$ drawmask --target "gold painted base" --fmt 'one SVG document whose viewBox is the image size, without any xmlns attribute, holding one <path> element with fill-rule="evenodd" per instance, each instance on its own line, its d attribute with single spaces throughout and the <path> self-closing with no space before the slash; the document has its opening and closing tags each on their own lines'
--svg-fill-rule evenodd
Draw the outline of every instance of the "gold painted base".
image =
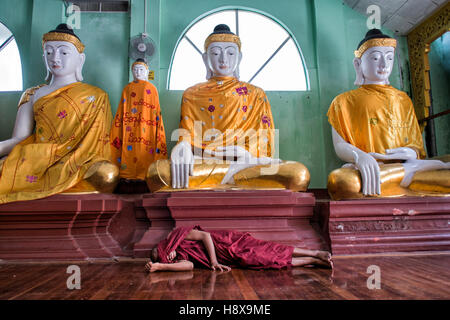
<svg viewBox="0 0 450 320">
<path fill-rule="evenodd" d="M 185 191 L 200 190 L 278 190 L 289 189 L 295 191 L 306 191 L 308 187 L 310 179 L 310 175 L 308 170 L 303 164 L 292 161 L 285 161 L 277 165 L 260 165 L 242 170 L 233 176 L 235 184 L 223 185 L 221 183 L 230 165 L 226 163 L 215 163 L 198 160 L 194 165 L 194 173 L 189 180 L 189 188 L 183 189 L 174 189 L 171 185 L 171 175 L 170 160 L 160 160 L 153 163 L 149 168 L 146 180 L 148 186 L 151 192 Z"/>
</svg>

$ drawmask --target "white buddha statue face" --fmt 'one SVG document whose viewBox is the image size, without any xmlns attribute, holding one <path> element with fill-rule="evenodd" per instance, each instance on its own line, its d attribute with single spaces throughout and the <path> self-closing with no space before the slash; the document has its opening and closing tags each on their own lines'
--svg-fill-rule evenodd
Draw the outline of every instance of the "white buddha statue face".
<svg viewBox="0 0 450 320">
<path fill-rule="evenodd" d="M 145 81 L 149 80 L 148 79 L 149 70 L 143 65 L 141 64 L 137 64 L 133 66 L 132 71 L 133 77 L 135 81 L 141 80 Z"/>
<path fill-rule="evenodd" d="M 82 81 L 82 70 L 85 60 L 85 53 L 79 53 L 75 46 L 72 43 L 64 41 L 47 41 L 44 45 L 44 51 L 43 55 L 48 73 L 46 78 L 49 79 L 50 73 L 52 79 L 73 77 L 77 81 Z"/>
<path fill-rule="evenodd" d="M 377 46 L 369 48 L 365 51 L 361 58 L 354 58 L 354 65 L 357 76 L 355 83 L 356 85 L 369 84 L 389 84 L 389 77 L 392 73 L 394 60 L 394 55 L 395 49 L 392 47 Z"/>
<path fill-rule="evenodd" d="M 223 77 L 228 76 L 233 76 L 238 78 L 238 67 L 241 60 L 242 59 L 242 55 L 236 43 L 230 42 L 212 42 L 208 47 L 206 52 L 203 55 L 203 60 L 208 71 L 207 79 L 213 76 Z"/>
</svg>

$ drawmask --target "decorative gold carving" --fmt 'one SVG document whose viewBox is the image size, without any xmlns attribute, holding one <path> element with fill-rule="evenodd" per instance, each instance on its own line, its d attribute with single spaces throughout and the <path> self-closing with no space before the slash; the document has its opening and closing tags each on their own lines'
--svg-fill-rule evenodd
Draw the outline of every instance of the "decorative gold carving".
<svg viewBox="0 0 450 320">
<path fill-rule="evenodd" d="M 85 47 L 78 38 L 70 34 L 58 32 L 51 32 L 44 34 L 42 41 L 42 46 L 44 46 L 45 42 L 50 41 L 66 41 L 71 43 L 75 46 L 79 53 L 83 52 Z"/>
<path fill-rule="evenodd" d="M 213 34 L 209 36 L 208 37 L 205 41 L 204 47 L 205 51 L 206 52 L 209 45 L 214 42 L 232 42 L 238 45 L 239 51 L 241 50 L 241 42 L 239 36 L 232 34 Z"/>
<path fill-rule="evenodd" d="M 395 39 L 389 38 L 375 38 L 377 39 L 372 39 L 365 42 L 356 50 L 354 51 L 355 57 L 360 58 L 361 58 L 364 52 L 368 49 L 372 47 L 380 46 L 385 47 L 392 47 L 396 48 L 397 42 Z"/>
<path fill-rule="evenodd" d="M 419 120 L 429 116 L 429 108 L 431 104 L 430 89 L 429 66 L 428 53 L 430 49 L 430 44 L 444 33 L 450 30 L 450 3 L 447 4 L 408 34 L 408 42 L 411 78 L 413 90 L 413 96 L 416 115 Z M 419 123 L 423 131 L 426 122 Z"/>
</svg>

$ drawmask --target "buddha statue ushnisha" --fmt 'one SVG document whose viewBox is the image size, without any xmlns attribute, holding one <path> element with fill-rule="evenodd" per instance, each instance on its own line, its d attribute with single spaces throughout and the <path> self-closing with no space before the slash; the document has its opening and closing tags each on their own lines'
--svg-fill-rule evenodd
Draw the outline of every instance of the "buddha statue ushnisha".
<svg viewBox="0 0 450 320">
<path fill-rule="evenodd" d="M 28 89 L 24 93 L 18 105 L 18 111 L 12 137 L 0 143 L 1 170 L 0 183 L 0 203 L 37 199 L 60 193 L 89 192 L 113 192 L 118 180 L 118 169 L 111 161 L 109 135 L 112 118 L 108 96 L 103 90 L 82 82 L 82 70 L 85 59 L 83 43 L 66 24 L 60 24 L 56 29 L 44 34 L 42 41 L 44 59 L 48 74 L 49 83 Z"/>
<path fill-rule="evenodd" d="M 140 180 L 144 181 L 149 165 L 155 161 L 167 158 L 166 140 L 163 121 L 160 106 L 158 92 L 155 86 L 148 81 L 149 68 L 147 62 L 142 59 L 137 59 L 132 65 L 133 81 L 128 84 L 124 87 L 117 111 L 113 121 L 110 138 L 112 148 L 112 157 L 114 162 L 120 169 L 120 178 L 130 181 Z"/>
<path fill-rule="evenodd" d="M 219 24 L 205 40 L 203 58 L 207 72 L 207 81 L 193 86 L 185 90 L 182 97 L 180 127 L 178 131 L 178 144 L 173 148 L 170 160 L 156 161 L 150 166 L 147 177 L 147 185 L 152 192 L 161 191 L 204 189 L 289 189 L 295 191 L 306 191 L 310 178 L 309 172 L 303 164 L 293 161 L 283 161 L 273 158 L 277 146 L 274 144 L 275 127 L 270 104 L 264 91 L 257 87 L 239 80 L 238 69 L 242 56 L 240 38 L 229 30 L 227 25 Z"/>
<path fill-rule="evenodd" d="M 389 77 L 392 71 L 397 41 L 376 29 L 368 31 L 355 52 L 354 65 L 356 72 L 356 84 L 360 88 L 339 94 L 332 102 L 327 115 L 332 128 L 333 143 L 337 156 L 347 163 L 342 168 L 332 171 L 328 178 L 328 190 L 331 197 L 335 200 L 372 197 L 421 196 L 450 196 L 450 163 L 434 159 L 424 159 L 426 155 L 424 150 L 422 137 L 412 102 L 406 93 L 389 86 Z"/>
</svg>

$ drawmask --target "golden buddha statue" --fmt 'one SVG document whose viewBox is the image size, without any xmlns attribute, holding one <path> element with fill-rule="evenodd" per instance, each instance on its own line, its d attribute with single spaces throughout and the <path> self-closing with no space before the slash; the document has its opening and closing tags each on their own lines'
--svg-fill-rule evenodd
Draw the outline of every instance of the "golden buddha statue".
<svg viewBox="0 0 450 320">
<path fill-rule="evenodd" d="M 274 137 L 275 129 L 270 104 L 263 89 L 238 80 L 238 66 L 242 58 L 240 38 L 231 32 L 228 26 L 222 24 L 215 27 L 214 32 L 207 37 L 204 47 L 203 59 L 207 70 L 207 82 L 197 84 L 185 90 L 182 98 L 180 128 L 178 129 L 179 141 L 172 151 L 170 160 L 155 161 L 149 168 L 147 176 L 147 185 L 152 192 L 161 191 L 204 189 L 290 189 L 296 191 L 306 191 L 310 178 L 309 172 L 303 164 L 293 161 L 283 161 L 272 158 L 275 153 Z"/>
<path fill-rule="evenodd" d="M 49 84 L 26 89 L 19 103 L 16 121 L 12 138 L 4 141 L 0 142 L 0 168 L 1 172 L 0 183 L 0 203 L 37 199 L 60 193 L 89 192 L 113 192 L 118 180 L 118 169 L 111 161 L 109 134 L 112 118 L 108 96 L 103 90 L 82 82 L 82 69 L 85 59 L 84 46 L 80 40 L 66 24 L 61 24 L 56 29 L 44 34 L 42 42 Z"/>
<path fill-rule="evenodd" d="M 141 59 L 137 59 L 132 65 L 133 81 L 126 85 L 123 90 L 121 98 L 112 126 L 110 137 L 112 148 L 112 157 L 114 162 L 120 169 L 119 177 L 131 181 L 141 180 L 144 181 L 150 164 L 157 160 L 163 159 L 167 159 L 167 155 L 166 140 L 163 121 L 159 101 L 158 91 L 154 85 L 148 81 L 149 68 L 145 60 Z"/>
<path fill-rule="evenodd" d="M 396 40 L 385 35 L 378 28 L 368 31 L 355 52 L 354 65 L 357 76 L 355 83 L 359 88 L 339 95 L 332 102 L 327 115 L 332 128 L 333 143 L 337 156 L 348 163 L 341 168 L 331 172 L 328 178 L 328 191 L 333 200 L 372 197 L 413 196 L 450 196 L 450 163 L 432 159 L 423 160 L 426 156 L 420 130 L 412 102 L 405 92 L 400 91 L 389 85 L 389 77 L 392 71 Z"/>
</svg>

